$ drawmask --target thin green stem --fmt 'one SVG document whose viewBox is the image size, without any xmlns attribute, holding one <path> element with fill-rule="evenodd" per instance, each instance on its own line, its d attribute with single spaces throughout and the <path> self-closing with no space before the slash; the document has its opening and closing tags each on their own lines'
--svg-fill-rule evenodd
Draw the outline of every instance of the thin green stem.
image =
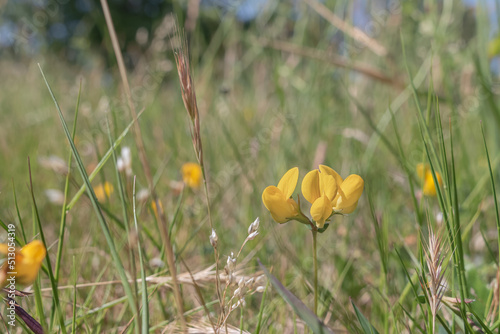
<svg viewBox="0 0 500 334">
<path fill-rule="evenodd" d="M 317 230 L 312 229 L 313 243 L 313 256 L 314 276 L 314 314 L 317 315 L 318 303 L 318 274 L 317 253 Z"/>
</svg>

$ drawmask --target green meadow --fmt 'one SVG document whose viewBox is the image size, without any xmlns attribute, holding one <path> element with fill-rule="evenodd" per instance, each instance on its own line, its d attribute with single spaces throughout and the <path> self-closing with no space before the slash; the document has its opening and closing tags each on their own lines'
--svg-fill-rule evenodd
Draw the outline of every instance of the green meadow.
<svg viewBox="0 0 500 334">
<path fill-rule="evenodd" d="M 16 333 L 496 333 L 500 324 L 500 220 L 498 194 L 500 183 L 500 100 L 498 59 L 500 42 L 491 19 L 496 4 L 481 4 L 474 8 L 452 1 L 395 2 L 381 9 L 371 3 L 371 16 L 362 26 L 353 23 L 354 7 L 345 1 L 308 1 L 272 2 L 254 20 L 242 24 L 233 13 L 200 7 L 197 16 L 192 11 L 196 1 L 174 4 L 174 11 L 154 20 L 146 32 L 133 20 L 128 27 L 113 6 L 108 21 L 99 2 L 92 17 L 103 39 L 96 48 L 79 36 L 77 56 L 69 60 L 63 48 L 43 47 L 33 54 L 14 49 L 0 52 L 0 243 L 16 242 L 17 294 L 11 299 L 6 281 L 8 254 L 0 272 L 5 299 L 1 309 L 3 332 Z M 342 177 L 327 184 L 321 169 L 317 192 L 324 202 L 310 203 L 302 179 L 322 164 L 330 167 Z M 298 166 L 298 180 L 291 196 L 278 185 L 284 173 Z M 345 180 L 354 173 L 365 183 L 360 198 L 351 199 Z M 47 250 L 43 262 L 22 246 L 39 239 Z M 269 185 L 281 189 L 268 211 L 263 202 L 263 192 Z M 340 202 L 350 200 L 359 204 L 349 214 Z M 277 208 L 285 209 L 284 223 L 275 222 Z M 125 28 L 137 30 L 134 38 L 125 42 Z M 17 302 L 14 320 L 10 320 L 10 300 Z M 23 277 L 22 273 L 36 274 L 36 281 Z M 315 219 L 321 204 L 322 223 Z"/>
</svg>

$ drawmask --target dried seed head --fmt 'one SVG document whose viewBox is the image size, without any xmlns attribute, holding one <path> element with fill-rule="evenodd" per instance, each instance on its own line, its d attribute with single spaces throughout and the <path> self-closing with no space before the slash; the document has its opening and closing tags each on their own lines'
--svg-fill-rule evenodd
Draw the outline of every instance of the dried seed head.
<svg viewBox="0 0 500 334">
<path fill-rule="evenodd" d="M 257 277 L 255 281 L 255 283 L 259 285 L 263 285 L 266 282 L 265 277 L 264 275 L 261 275 Z"/>
<path fill-rule="evenodd" d="M 253 240 L 259 233 L 260 232 L 256 231 L 254 232 L 253 232 L 250 234 L 249 235 L 247 238 L 249 240 Z"/>
<path fill-rule="evenodd" d="M 251 223 L 248 229 L 248 234 L 250 235 L 255 232 L 256 232 L 259 226 L 260 222 L 260 220 L 258 216 L 253 223 Z"/>
<path fill-rule="evenodd" d="M 218 239 L 218 237 L 214 229 L 212 229 L 212 232 L 209 238 L 210 240 L 211 245 L 215 248 L 217 247 Z"/>
<path fill-rule="evenodd" d="M 241 278 L 240 279 L 238 283 L 239 288 L 243 288 L 245 286 L 245 282 L 243 277 Z"/>
<path fill-rule="evenodd" d="M 191 132 L 193 144 L 198 160 L 199 164 L 203 166 L 203 152 L 201 138 L 199 113 L 198 110 L 196 96 L 193 82 L 190 71 L 189 60 L 189 55 L 186 37 L 177 27 L 171 39 L 171 44 L 174 51 L 174 55 L 181 88 L 181 93 L 184 104 L 191 121 Z"/>
<path fill-rule="evenodd" d="M 245 286 L 252 286 L 254 282 L 254 278 L 253 277 L 249 279 L 245 282 Z"/>
<path fill-rule="evenodd" d="M 258 286 L 255 290 L 256 292 L 261 293 L 265 290 L 265 287 L 263 286 Z"/>
<path fill-rule="evenodd" d="M 228 275 L 228 284 L 230 284 L 233 282 L 234 276 L 233 278 L 233 273 L 235 268 L 236 258 L 234 258 L 234 254 L 232 251 L 230 256 L 228 256 L 227 263 L 225 267 L 226 274 Z"/>
</svg>

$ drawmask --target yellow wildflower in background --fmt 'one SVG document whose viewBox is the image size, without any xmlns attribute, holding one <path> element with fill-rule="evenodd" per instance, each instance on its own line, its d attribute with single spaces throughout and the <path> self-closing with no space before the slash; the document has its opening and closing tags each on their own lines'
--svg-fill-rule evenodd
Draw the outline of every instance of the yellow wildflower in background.
<svg viewBox="0 0 500 334">
<path fill-rule="evenodd" d="M 94 188 L 94 192 L 99 202 L 105 202 L 109 196 L 113 193 L 114 189 L 113 185 L 107 181 L 103 184 L 98 185 Z"/>
<path fill-rule="evenodd" d="M 197 188 L 201 185 L 203 176 L 202 174 L 202 170 L 200 165 L 196 163 L 188 162 L 189 163 L 185 163 L 182 167 L 181 170 L 183 181 L 186 185 L 192 188 Z"/>
<path fill-rule="evenodd" d="M 159 217 L 159 213 L 156 205 L 156 202 L 153 200 L 151 203 L 151 207 L 156 217 Z M 161 210 L 162 213 L 164 211 L 163 208 L 162 202 L 159 200 L 158 199 L 159 207 Z"/>
<path fill-rule="evenodd" d="M 263 191 L 262 200 L 265 206 L 270 212 L 274 220 L 279 223 L 284 223 L 288 221 L 299 214 L 299 209 L 298 205 L 291 197 L 296 187 L 299 171 L 297 167 L 295 167 L 286 172 L 279 182 L 277 187 L 275 186 L 269 186 Z"/>
<path fill-rule="evenodd" d="M 8 258 L 0 268 L 0 285 L 4 287 L 7 283 L 7 279 L 11 277 L 15 277 L 15 284 L 25 285 L 26 286 L 32 284 L 36 278 L 41 267 L 42 262 L 46 255 L 46 250 L 43 243 L 37 239 L 25 245 L 22 249 L 16 248 L 12 251 L 7 244 L 0 244 L 0 253 L 7 255 L 10 253 L 15 253 L 13 260 L 9 255 Z"/>
<path fill-rule="evenodd" d="M 432 173 L 432 172 L 428 166 L 423 164 L 424 163 L 419 163 L 417 166 L 417 173 L 420 179 L 423 180 L 423 194 L 427 196 L 436 196 L 437 192 L 436 187 Z M 441 175 L 437 172 L 436 173 L 436 178 L 438 182 L 439 186 L 442 186 L 442 179 Z"/>
</svg>

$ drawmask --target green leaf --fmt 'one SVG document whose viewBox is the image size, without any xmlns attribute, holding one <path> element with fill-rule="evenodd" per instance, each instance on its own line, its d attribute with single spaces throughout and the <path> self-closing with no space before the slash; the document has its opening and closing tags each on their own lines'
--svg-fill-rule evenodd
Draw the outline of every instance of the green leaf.
<svg viewBox="0 0 500 334">
<path fill-rule="evenodd" d="M 283 286 L 283 284 L 267 270 L 267 268 L 257 259 L 259 265 L 271 283 L 278 292 L 283 299 L 291 306 L 294 311 L 310 328 L 314 333 L 322 334 L 333 333 L 307 306 L 291 292 Z"/>
<path fill-rule="evenodd" d="M 360 311 L 351 300 L 351 303 L 353 307 L 357 317 L 363 329 L 363 332 L 367 334 L 379 334 L 379 332 L 374 328 Z"/>
</svg>

